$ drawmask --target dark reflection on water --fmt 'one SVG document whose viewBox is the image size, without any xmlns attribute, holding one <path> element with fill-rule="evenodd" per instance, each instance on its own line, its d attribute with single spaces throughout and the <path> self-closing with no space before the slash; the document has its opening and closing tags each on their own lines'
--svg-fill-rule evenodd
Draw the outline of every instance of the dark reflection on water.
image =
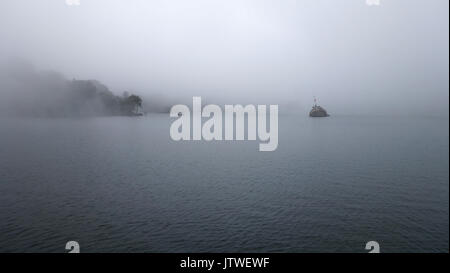
<svg viewBox="0 0 450 273">
<path fill-rule="evenodd" d="M 141 118 L 49 119 L 0 119 L 0 251 L 15 252 L 64 252 L 65 242 L 72 240 L 78 241 L 83 252 L 364 252 L 365 242 L 373 240 L 380 242 L 382 252 L 449 252 L 449 150 L 448 119 L 408 118 L 331 117 L 326 119 L 279 117 L 279 148 L 274 152 L 258 152 L 258 141 L 222 142 L 173 142 L 169 136 L 170 120 L 167 115 L 153 115 Z"/>
</svg>

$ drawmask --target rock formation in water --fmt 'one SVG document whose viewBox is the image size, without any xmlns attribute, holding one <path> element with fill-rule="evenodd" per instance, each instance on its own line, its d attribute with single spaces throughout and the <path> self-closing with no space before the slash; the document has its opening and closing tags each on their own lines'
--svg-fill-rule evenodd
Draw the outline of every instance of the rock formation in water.
<svg viewBox="0 0 450 273">
<path fill-rule="evenodd" d="M 316 99 L 314 99 L 315 104 L 314 105 L 312 108 L 312 109 L 309 114 L 310 117 L 328 117 L 329 115 L 326 110 L 322 107 L 318 105 Z"/>
</svg>

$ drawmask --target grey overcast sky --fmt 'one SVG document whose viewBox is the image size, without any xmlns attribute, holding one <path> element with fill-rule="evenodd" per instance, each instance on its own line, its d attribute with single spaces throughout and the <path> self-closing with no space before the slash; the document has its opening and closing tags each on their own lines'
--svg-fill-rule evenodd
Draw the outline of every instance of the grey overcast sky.
<svg viewBox="0 0 450 273">
<path fill-rule="evenodd" d="M 65 0 L 2 0 L 0 4 L 0 60 L 16 57 L 24 58 L 40 69 L 58 71 L 70 79 L 98 79 L 119 95 L 125 89 L 144 95 L 156 93 L 175 98 L 201 95 L 207 99 L 235 103 L 269 103 L 310 108 L 314 94 L 330 112 L 341 114 L 378 114 L 388 111 L 398 114 L 438 114 L 448 116 L 449 82 L 449 0 L 381 0 L 381 6 L 368 6 L 364 0 L 92 0 L 80 0 L 80 6 L 68 6 Z"/>
</svg>

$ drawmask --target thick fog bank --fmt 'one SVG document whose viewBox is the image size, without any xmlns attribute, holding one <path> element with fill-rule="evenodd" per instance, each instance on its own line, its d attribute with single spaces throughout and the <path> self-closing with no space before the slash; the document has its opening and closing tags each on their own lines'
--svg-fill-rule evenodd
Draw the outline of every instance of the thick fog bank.
<svg viewBox="0 0 450 273">
<path fill-rule="evenodd" d="M 140 97 L 129 93 L 125 91 L 122 96 L 115 95 L 109 90 L 107 86 L 96 80 L 81 80 L 75 79 L 69 80 L 59 73 L 51 71 L 40 71 L 27 61 L 15 59 L 3 64 L 0 69 L 0 114 L 6 116 L 58 117 L 85 116 L 137 115 L 142 107 L 142 101 Z"/>
</svg>

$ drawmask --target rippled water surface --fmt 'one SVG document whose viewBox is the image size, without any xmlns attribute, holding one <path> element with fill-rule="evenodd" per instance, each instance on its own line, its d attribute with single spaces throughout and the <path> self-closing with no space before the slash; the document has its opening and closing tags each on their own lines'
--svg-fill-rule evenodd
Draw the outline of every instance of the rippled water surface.
<svg viewBox="0 0 450 273">
<path fill-rule="evenodd" d="M 273 152 L 258 152 L 258 141 L 210 142 L 173 142 L 169 136 L 170 120 L 167 115 L 150 115 L 142 118 L 119 117 L 87 119 L 0 119 L 0 252 L 64 252 L 65 243 L 70 240 L 78 241 L 83 252 L 364 252 L 365 242 L 372 240 L 378 241 L 383 252 L 449 252 L 449 119 L 429 118 L 336 117 L 316 119 L 279 116 L 279 148 Z"/>
</svg>

